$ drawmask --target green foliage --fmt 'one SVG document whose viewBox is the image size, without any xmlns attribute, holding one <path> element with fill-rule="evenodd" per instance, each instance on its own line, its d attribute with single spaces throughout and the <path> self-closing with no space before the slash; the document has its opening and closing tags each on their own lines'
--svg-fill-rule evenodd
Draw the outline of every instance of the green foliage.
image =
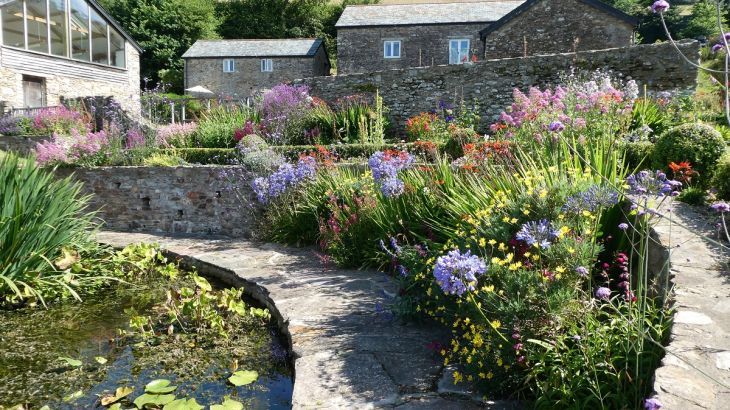
<svg viewBox="0 0 730 410">
<path fill-rule="evenodd" d="M 702 123 L 688 123 L 670 129 L 660 136 L 656 144 L 653 156 L 653 168 L 667 170 L 670 162 L 678 163 L 684 161 L 689 161 L 695 171 L 699 173 L 697 181 L 701 187 L 706 185 L 711 179 L 716 163 L 726 150 L 726 144 L 720 133 L 710 126 Z"/>
<path fill-rule="evenodd" d="M 215 3 L 208 0 L 100 0 L 103 6 L 141 46 L 144 51 L 141 56 L 141 77 L 155 83 L 161 80 L 159 70 L 169 70 L 164 74 L 167 79 L 181 79 L 180 75 L 174 72 L 181 73 L 183 68 L 182 55 L 197 39 L 208 39 L 217 37 L 218 20 L 215 13 Z M 172 84 L 172 91 L 182 93 L 182 83 Z"/>
<path fill-rule="evenodd" d="M 357 95 L 348 97 L 339 101 L 334 109 L 324 104 L 316 105 L 305 121 L 308 130 L 317 129 L 318 135 L 312 137 L 313 142 L 319 144 L 344 143 L 375 144 L 383 144 L 388 123 L 386 116 L 387 109 L 383 105 L 383 101 L 377 90 L 374 94 L 372 104 L 366 100 L 366 97 Z"/>
<path fill-rule="evenodd" d="M 711 185 L 717 190 L 717 194 L 721 199 L 730 200 L 730 150 L 725 152 L 725 153 L 717 163 Z"/>
<path fill-rule="evenodd" d="M 234 134 L 236 130 L 244 126 L 247 120 L 254 119 L 256 115 L 250 107 L 237 106 L 222 106 L 214 108 L 203 114 L 202 119 L 198 124 L 197 135 L 197 141 L 199 146 L 205 148 L 230 148 L 236 145 Z"/>
<path fill-rule="evenodd" d="M 703 189 L 695 187 L 688 187 L 690 188 L 683 189 L 677 198 L 680 201 L 692 205 L 705 205 L 707 198 L 707 192 Z"/>
<path fill-rule="evenodd" d="M 156 152 L 151 155 L 143 160 L 143 166 L 164 167 L 170 167 L 183 165 L 186 163 L 183 159 L 176 155 L 164 152 Z"/>
<path fill-rule="evenodd" d="M 179 158 L 186 163 L 193 164 L 202 164 L 206 165 L 210 164 L 225 165 L 231 164 L 237 158 L 237 151 L 233 148 L 177 148 L 175 149 L 163 149 L 159 150 L 159 155 Z"/>
<path fill-rule="evenodd" d="M 634 142 L 624 142 L 621 146 L 625 153 L 624 162 L 625 160 L 625 166 L 630 170 L 635 170 L 645 168 L 649 168 L 653 157 L 653 153 L 655 148 L 655 144 L 649 141 L 638 141 Z"/>
<path fill-rule="evenodd" d="M 647 138 L 653 141 L 655 137 L 665 132 L 669 127 L 673 125 L 672 115 L 667 110 L 660 106 L 656 100 L 647 98 L 636 100 L 633 107 L 630 131 L 637 133 L 641 133 L 640 138 Z"/>
<path fill-rule="evenodd" d="M 32 159 L 21 163 L 17 156 L 9 154 L 0 159 L 0 221 L 0 304 L 21 302 L 30 299 L 37 299 L 43 302 L 45 298 L 68 295 L 78 296 L 77 290 L 98 279 L 99 273 L 87 270 L 77 263 L 77 252 L 90 248 L 89 232 L 95 228 L 94 214 L 87 210 L 89 197 L 81 194 L 81 185 L 72 181 L 70 177 L 65 179 L 56 179 L 53 173 L 39 169 Z"/>
</svg>

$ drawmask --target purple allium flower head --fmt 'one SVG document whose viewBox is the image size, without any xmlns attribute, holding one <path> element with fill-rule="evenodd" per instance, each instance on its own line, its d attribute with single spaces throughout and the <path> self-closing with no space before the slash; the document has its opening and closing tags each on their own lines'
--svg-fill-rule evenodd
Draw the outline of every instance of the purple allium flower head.
<svg viewBox="0 0 730 410">
<path fill-rule="evenodd" d="M 565 125 L 560 121 L 555 121 L 551 123 L 550 122 L 548 129 L 552 132 L 560 132 L 564 130 L 565 130 Z"/>
<path fill-rule="evenodd" d="M 724 45 L 719 43 L 714 45 L 713 45 L 711 50 L 712 50 L 713 53 L 716 53 L 724 49 Z"/>
<path fill-rule="evenodd" d="M 629 227 L 630 226 L 626 223 L 620 223 L 618 226 L 618 228 L 624 231 L 626 231 Z"/>
<path fill-rule="evenodd" d="M 605 287 L 600 287 L 596 290 L 595 295 L 597 299 L 605 300 L 609 300 L 611 295 L 611 292 L 609 288 Z"/>
<path fill-rule="evenodd" d="M 670 6 L 668 2 L 664 0 L 659 0 L 657 1 L 656 1 L 652 4 L 651 9 L 654 13 L 662 13 L 666 11 L 670 8 Z"/>
<path fill-rule="evenodd" d="M 444 256 L 440 256 L 437 260 L 434 269 L 434 278 L 445 294 L 452 294 L 460 296 L 468 290 L 474 290 L 478 277 L 484 274 L 487 269 L 487 265 L 484 260 L 468 251 L 463 254 L 458 250 L 453 250 Z"/>
<path fill-rule="evenodd" d="M 523 224 L 520 230 L 516 235 L 516 239 L 523 241 L 531 246 L 536 245 L 544 249 L 549 248 L 551 244 L 559 235 L 559 231 L 555 229 L 549 221 L 545 219 L 538 221 L 533 221 Z"/>
<path fill-rule="evenodd" d="M 582 266 L 580 266 L 576 268 L 576 273 L 577 273 L 581 276 L 586 277 L 584 276 L 588 276 L 589 272 L 589 271 L 586 267 Z"/>
<path fill-rule="evenodd" d="M 649 398 L 645 400 L 644 405 L 644 409 L 647 410 L 658 410 L 663 407 L 662 406 L 661 402 L 654 398 Z"/>
<path fill-rule="evenodd" d="M 722 214 L 730 212 L 730 204 L 724 201 L 718 201 L 720 202 L 716 202 L 711 205 L 711 209 L 712 209 L 717 212 Z"/>
</svg>

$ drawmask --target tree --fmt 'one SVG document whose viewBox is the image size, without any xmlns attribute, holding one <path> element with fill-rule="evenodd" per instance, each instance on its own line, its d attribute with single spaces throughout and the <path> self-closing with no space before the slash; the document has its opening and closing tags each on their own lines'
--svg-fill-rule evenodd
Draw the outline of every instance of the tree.
<svg viewBox="0 0 730 410">
<path fill-rule="evenodd" d="M 173 81 L 169 90 L 182 93 L 182 76 L 183 62 L 181 56 L 196 40 L 217 38 L 218 20 L 215 13 L 215 6 L 211 0 L 100 0 L 106 9 L 142 47 L 144 51 L 141 56 L 141 73 L 144 82 L 155 84 L 164 76 L 166 81 Z"/>
</svg>

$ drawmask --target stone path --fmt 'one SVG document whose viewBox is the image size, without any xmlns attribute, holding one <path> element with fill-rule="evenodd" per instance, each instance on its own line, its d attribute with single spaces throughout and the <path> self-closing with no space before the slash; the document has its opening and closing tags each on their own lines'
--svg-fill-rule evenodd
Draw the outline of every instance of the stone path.
<svg viewBox="0 0 730 410">
<path fill-rule="evenodd" d="M 668 219 L 662 220 L 656 228 L 661 244 L 670 249 L 671 274 L 675 285 L 675 300 L 676 312 L 668 352 L 656 373 L 654 386 L 659 399 L 664 405 L 663 409 L 730 409 L 730 271 L 727 264 L 730 260 L 730 253 L 699 235 L 716 238 L 715 232 L 716 214 L 709 218 L 684 204 L 674 203 L 672 217 L 686 227 L 668 223 Z"/>
<path fill-rule="evenodd" d="M 139 242 L 157 242 L 172 255 L 182 257 L 182 263 L 195 266 L 203 273 L 216 277 L 231 285 L 243 286 L 252 297 L 267 305 L 285 333 L 289 333 L 295 358 L 294 408 L 400 408 L 468 409 L 481 406 L 465 397 L 453 394 L 454 387 L 443 374 L 441 359 L 427 347 L 432 342 L 447 343 L 449 334 L 438 328 L 402 324 L 389 313 L 388 307 L 392 302 L 398 286 L 384 274 L 375 272 L 342 270 L 323 264 L 311 249 L 292 249 L 270 244 L 258 244 L 243 240 L 199 238 L 177 238 L 147 234 L 103 232 L 97 236 L 100 242 L 118 246 Z M 512 408 L 509 403 L 486 404 L 490 408 Z"/>
</svg>

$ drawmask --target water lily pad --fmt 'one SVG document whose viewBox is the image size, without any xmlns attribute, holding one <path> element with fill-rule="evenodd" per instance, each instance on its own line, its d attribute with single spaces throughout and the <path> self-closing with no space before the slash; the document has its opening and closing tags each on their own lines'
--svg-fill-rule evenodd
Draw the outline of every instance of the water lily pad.
<svg viewBox="0 0 730 410">
<path fill-rule="evenodd" d="M 101 356 L 96 356 L 95 359 L 96 362 L 103 365 L 104 363 L 105 365 L 108 361 L 107 359 Z"/>
<path fill-rule="evenodd" d="M 153 394 L 145 393 L 135 399 L 133 403 L 137 408 L 142 409 L 145 405 L 150 404 L 160 406 L 164 405 L 171 402 L 175 399 L 175 395 L 171 394 Z"/>
<path fill-rule="evenodd" d="M 202 410 L 203 408 L 194 398 L 188 399 L 181 398 L 173 401 L 163 406 L 163 410 Z"/>
<path fill-rule="evenodd" d="M 236 386 L 240 386 L 247 385 L 252 383 L 258 379 L 258 373 L 255 371 L 250 371 L 243 370 L 234 372 L 232 376 L 228 379 L 230 383 Z"/>
<path fill-rule="evenodd" d="M 75 367 L 80 367 L 82 364 L 83 363 L 79 360 L 67 357 L 58 357 L 59 360 L 65 361 L 67 365 Z"/>
<path fill-rule="evenodd" d="M 134 389 L 130 387 L 125 386 L 117 388 L 114 395 L 108 395 L 101 398 L 101 405 L 106 406 L 115 403 L 125 397 L 132 393 Z"/>
<path fill-rule="evenodd" d="M 232 399 L 228 396 L 226 396 L 222 404 L 216 404 L 210 406 L 210 410 L 243 410 L 243 405 L 242 403 Z"/>
<path fill-rule="evenodd" d="M 178 386 L 170 386 L 171 381 L 164 379 L 157 379 L 152 381 L 145 386 L 145 393 L 160 394 L 169 393 L 175 390 Z"/>
</svg>

